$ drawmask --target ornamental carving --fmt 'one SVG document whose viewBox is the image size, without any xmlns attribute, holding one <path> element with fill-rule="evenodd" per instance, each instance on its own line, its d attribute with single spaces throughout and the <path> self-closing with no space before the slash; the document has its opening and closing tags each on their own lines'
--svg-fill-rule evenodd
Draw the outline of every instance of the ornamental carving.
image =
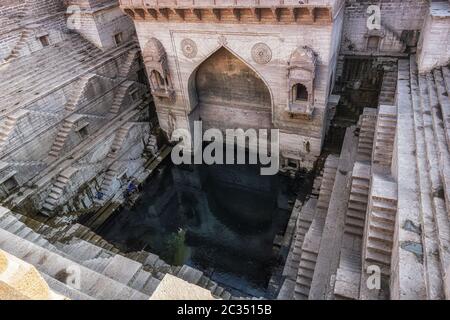
<svg viewBox="0 0 450 320">
<path fill-rule="evenodd" d="M 190 39 L 186 38 L 188 39 L 183 39 L 181 42 L 181 48 L 183 53 L 185 57 L 192 59 L 193 57 L 194 59 L 197 54 L 197 50 L 198 51 L 196 43 L 191 39 Z"/>
<path fill-rule="evenodd" d="M 271 61 L 272 57 L 272 52 L 269 46 L 264 43 L 258 43 L 253 46 L 253 47 L 251 51 L 252 57 L 255 62 L 259 64 L 266 64 Z"/>
<path fill-rule="evenodd" d="M 143 51 L 143 57 L 149 78 L 153 96 L 159 99 L 167 99 L 170 101 L 174 101 L 174 92 L 168 66 L 166 51 L 160 41 L 155 38 L 151 38 L 146 44 Z"/>
<path fill-rule="evenodd" d="M 311 47 L 303 46 L 295 49 L 290 58 L 288 69 L 288 90 L 289 94 L 288 109 L 290 113 L 305 116 L 311 119 L 314 108 L 314 84 L 317 62 L 317 56 Z"/>
</svg>

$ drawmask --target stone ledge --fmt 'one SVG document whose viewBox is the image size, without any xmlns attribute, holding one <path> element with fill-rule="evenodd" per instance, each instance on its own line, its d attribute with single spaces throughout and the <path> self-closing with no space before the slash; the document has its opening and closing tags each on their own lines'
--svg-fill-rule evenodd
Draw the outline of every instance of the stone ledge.
<svg viewBox="0 0 450 320">
<path fill-rule="evenodd" d="M 51 291 L 48 285 L 37 270 L 31 265 L 0 249 L 0 300 L 65 300 L 66 298 Z"/>
<path fill-rule="evenodd" d="M 151 297 L 150 300 L 215 300 L 210 291 L 176 277 L 169 274 L 166 274 L 162 281 L 160 283 Z"/>
</svg>

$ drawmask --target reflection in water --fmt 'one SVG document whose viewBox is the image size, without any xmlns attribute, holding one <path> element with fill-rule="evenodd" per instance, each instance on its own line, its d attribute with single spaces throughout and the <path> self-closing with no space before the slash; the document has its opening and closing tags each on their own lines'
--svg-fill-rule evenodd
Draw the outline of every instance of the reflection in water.
<svg viewBox="0 0 450 320">
<path fill-rule="evenodd" d="M 142 195 L 133 208 L 126 208 L 110 219 L 100 232 L 102 236 L 125 251 L 131 251 L 144 249 L 157 254 L 168 263 L 179 265 L 186 264 L 202 270 L 215 281 L 229 288 L 260 296 L 264 295 L 274 265 L 273 242 L 276 235 L 284 232 L 289 217 L 288 200 L 295 196 L 289 193 L 291 180 L 280 176 L 260 176 L 259 167 L 246 165 L 176 166 L 169 164 L 159 170 L 143 188 Z"/>
</svg>

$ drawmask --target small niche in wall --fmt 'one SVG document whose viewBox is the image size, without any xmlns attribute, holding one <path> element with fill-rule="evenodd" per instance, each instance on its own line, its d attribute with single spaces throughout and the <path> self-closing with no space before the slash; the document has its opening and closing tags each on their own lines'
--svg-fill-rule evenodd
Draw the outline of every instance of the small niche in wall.
<svg viewBox="0 0 450 320">
<path fill-rule="evenodd" d="M 294 101 L 298 101 L 300 102 L 304 101 L 308 101 L 308 97 L 309 97 L 307 89 L 303 84 L 299 84 L 299 83 L 294 86 L 293 91 L 294 97 Z"/>
<path fill-rule="evenodd" d="M 42 46 L 44 47 L 48 47 L 50 45 L 49 36 L 47 35 L 43 35 L 39 37 L 39 40 Z"/>
<path fill-rule="evenodd" d="M 82 139 L 83 139 L 87 138 L 89 134 L 88 127 L 89 123 L 87 122 L 81 122 L 77 127 L 75 131 L 78 133 L 81 138 Z"/>
<path fill-rule="evenodd" d="M 10 194 L 16 190 L 19 186 L 18 182 L 17 181 L 14 176 L 15 175 L 11 175 L 11 176 L 7 178 L 2 182 L 1 183 L 1 187 L 6 194 Z"/>
<path fill-rule="evenodd" d="M 114 38 L 115 43 L 118 47 L 123 41 L 123 36 L 122 32 L 120 32 L 116 34 L 115 33 Z"/>
<path fill-rule="evenodd" d="M 367 48 L 368 50 L 377 51 L 379 48 L 380 41 L 380 37 L 378 36 L 370 36 L 368 37 Z"/>
</svg>

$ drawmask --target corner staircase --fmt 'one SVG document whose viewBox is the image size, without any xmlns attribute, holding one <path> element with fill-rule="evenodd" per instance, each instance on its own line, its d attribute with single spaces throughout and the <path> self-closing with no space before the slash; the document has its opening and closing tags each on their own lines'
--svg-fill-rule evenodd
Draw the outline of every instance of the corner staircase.
<svg viewBox="0 0 450 320">
<path fill-rule="evenodd" d="M 106 196 L 109 196 L 110 193 L 110 189 L 113 182 L 116 178 L 118 174 L 118 165 L 113 164 L 107 171 L 105 174 L 105 176 L 100 189 L 101 193 Z"/>
<path fill-rule="evenodd" d="M 394 238 L 394 232 L 397 210 L 397 184 L 393 181 L 388 181 L 383 177 L 375 174 L 372 178 L 369 199 L 368 219 L 364 253 L 365 268 L 374 264 L 379 266 L 383 274 L 390 275 L 391 258 Z"/>
<path fill-rule="evenodd" d="M 373 155 L 373 163 L 382 167 L 386 167 L 390 168 L 392 161 L 393 152 L 394 146 L 394 141 L 396 132 L 397 118 L 397 113 L 396 106 L 379 105 L 378 115 L 375 136 Z"/>
<path fill-rule="evenodd" d="M 6 116 L 5 120 L 4 121 L 0 127 L 0 148 L 4 147 L 8 140 L 10 136 L 14 130 L 19 119 L 29 114 L 29 111 L 20 109 L 20 110 L 16 111 L 14 114 Z"/>
<path fill-rule="evenodd" d="M 127 123 L 121 127 L 119 129 L 116 134 L 112 144 L 111 149 L 107 156 L 108 158 L 112 159 L 116 159 L 125 141 L 129 131 L 134 125 L 134 123 L 130 122 Z"/>
<path fill-rule="evenodd" d="M 324 225 L 336 174 L 339 163 L 339 158 L 331 154 L 327 159 L 324 166 L 324 171 L 318 199 L 313 219 L 303 241 L 300 260 L 295 287 L 294 299 L 299 300 L 304 300 L 308 299 L 317 259 Z"/>
<path fill-rule="evenodd" d="M 63 121 L 63 123 L 58 132 L 54 142 L 48 154 L 52 157 L 58 158 L 65 144 L 67 139 L 75 124 L 78 121 L 84 117 L 83 115 L 74 114 Z"/>
<path fill-rule="evenodd" d="M 138 49 L 134 49 L 129 51 L 123 65 L 120 67 L 119 72 L 119 77 L 126 78 L 128 78 L 129 75 L 131 70 L 132 65 L 136 58 L 136 56 L 139 51 Z"/>
<path fill-rule="evenodd" d="M 68 185 L 72 176 L 77 170 L 76 168 L 69 168 L 60 173 L 56 179 L 56 181 L 53 185 L 51 189 L 49 194 L 45 200 L 42 209 L 42 213 L 47 216 L 51 216 L 56 207 L 60 204 L 61 198 L 67 185 Z"/>
<path fill-rule="evenodd" d="M 130 86 L 131 86 L 135 83 L 132 81 L 126 81 L 122 84 L 121 84 L 116 94 L 110 110 L 110 113 L 114 114 L 118 113 L 122 105 L 124 99 Z"/>
<path fill-rule="evenodd" d="M 306 235 L 311 225 L 314 215 L 317 203 L 317 199 L 310 198 L 302 208 L 298 216 L 294 236 L 288 257 L 286 261 L 285 267 L 283 271 L 283 276 L 295 281 L 297 277 L 298 269 L 301 257 L 303 243 Z"/>
<path fill-rule="evenodd" d="M 356 161 L 370 161 L 372 157 L 374 139 L 376 124 L 377 114 L 377 110 L 374 108 L 364 108 L 363 113 L 360 117 L 360 130 L 358 143 Z"/>
<path fill-rule="evenodd" d="M 13 48 L 10 53 L 3 61 L 8 62 L 14 59 L 19 57 L 23 48 L 25 47 L 29 38 L 32 33 L 32 30 L 26 29 L 21 33 L 21 34 L 20 38 Z"/>
<path fill-rule="evenodd" d="M 325 213 L 328 209 L 329 204 L 336 174 L 337 168 L 339 162 L 339 158 L 332 155 L 328 157 L 324 167 L 320 190 L 318 199 L 317 208 L 325 211 Z"/>
<path fill-rule="evenodd" d="M 353 171 L 350 195 L 345 223 L 345 227 L 344 232 L 355 236 L 362 237 L 364 233 L 369 190 L 370 180 L 370 165 L 363 164 L 359 162 L 356 162 Z"/>
<path fill-rule="evenodd" d="M 79 83 L 76 88 L 76 90 L 73 90 L 70 94 L 68 98 L 68 101 L 65 107 L 66 111 L 70 112 L 74 112 L 76 109 L 81 99 L 84 95 L 89 83 L 91 82 L 89 81 L 98 75 L 95 74 L 88 74 L 84 76 L 83 76 L 79 82 Z"/>
<path fill-rule="evenodd" d="M 398 75 L 397 68 L 393 69 L 395 70 L 386 71 L 384 72 L 381 90 L 380 89 L 379 101 L 379 105 L 394 105 L 395 101 L 396 88 L 397 84 L 397 79 Z"/>
</svg>

